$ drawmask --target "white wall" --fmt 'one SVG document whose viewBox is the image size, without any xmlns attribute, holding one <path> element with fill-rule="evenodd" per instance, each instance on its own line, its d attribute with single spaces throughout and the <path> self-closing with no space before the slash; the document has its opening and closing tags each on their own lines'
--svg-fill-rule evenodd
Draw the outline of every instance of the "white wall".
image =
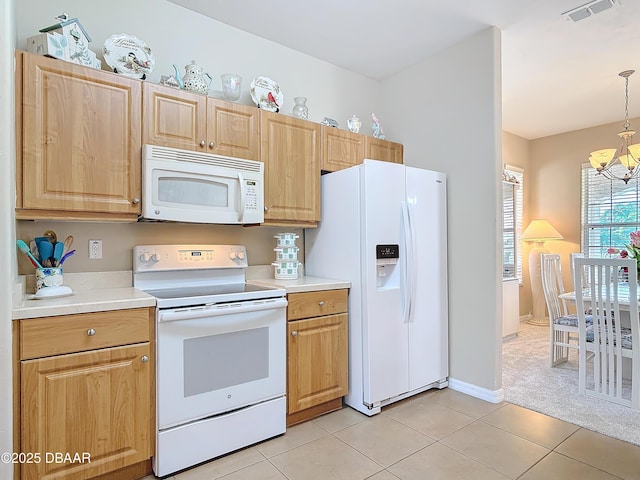
<svg viewBox="0 0 640 480">
<path fill-rule="evenodd" d="M 280 112 L 291 114 L 294 96 L 308 97 L 309 120 L 320 122 L 326 115 L 337 120 L 342 128 L 346 128 L 346 119 L 355 113 L 363 118 L 384 99 L 379 95 L 380 85 L 375 81 L 228 26 L 164 0 L 145 1 L 111 0 L 107 3 L 81 0 L 66 0 L 60 3 L 47 0 L 22 0 L 16 3 L 18 48 L 26 49 L 26 38 L 38 33 L 39 29 L 56 23 L 54 17 L 64 12 L 79 20 L 92 39 L 89 47 L 102 59 L 101 51 L 105 40 L 113 34 L 126 33 L 138 37 L 151 48 L 155 58 L 155 66 L 149 80 L 157 84 L 162 74 L 173 74 L 174 63 L 184 75 L 184 66 L 193 60 L 213 77 L 212 90 L 221 90 L 220 75 L 229 71 L 243 76 L 241 103 L 254 105 L 249 94 L 249 85 L 254 76 L 265 75 L 278 82 L 284 94 L 284 105 Z M 370 134 L 370 123 L 363 123 L 362 132 Z M 103 69 L 109 69 L 104 62 Z"/>
<path fill-rule="evenodd" d="M 0 180 L 0 220 L 0 254 L 5 263 L 0 270 L 0 345 L 0 413 L 0 452 L 12 452 L 12 353 L 11 290 L 16 274 L 15 225 L 13 212 L 15 207 L 15 154 L 14 91 L 14 59 L 15 38 L 14 5 L 13 0 L 0 1 L 0 73 L 0 101 Z M 0 478 L 12 479 L 13 465 L 0 461 Z"/>
<path fill-rule="evenodd" d="M 385 112 L 405 147 L 405 164 L 446 172 L 448 180 L 448 246 L 450 337 L 450 372 L 452 378 L 493 391 L 501 389 L 501 245 L 497 242 L 501 228 L 501 211 L 498 207 L 501 177 L 501 96 L 500 31 L 491 28 L 404 71 L 383 83 L 391 108 Z"/>
</svg>

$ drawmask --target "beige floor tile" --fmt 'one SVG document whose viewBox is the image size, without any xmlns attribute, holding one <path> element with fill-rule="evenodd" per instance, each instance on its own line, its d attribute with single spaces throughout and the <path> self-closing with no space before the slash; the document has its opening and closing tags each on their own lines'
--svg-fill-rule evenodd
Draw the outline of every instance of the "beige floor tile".
<svg viewBox="0 0 640 480">
<path fill-rule="evenodd" d="M 429 436 L 434 439 L 439 440 L 447 436 L 472 422 L 476 419 L 431 400 L 427 396 L 422 398 L 399 406 L 391 410 L 384 411 L 383 414 L 416 430 Z"/>
<path fill-rule="evenodd" d="M 256 447 L 251 447 L 227 455 L 184 471 L 174 476 L 176 480 L 209 480 L 216 479 L 228 474 L 244 468 L 250 465 L 264 461 L 265 457 L 260 453 Z"/>
<path fill-rule="evenodd" d="M 368 419 L 369 417 L 349 407 L 345 407 L 340 410 L 323 415 L 313 420 L 313 422 L 320 426 L 328 432 L 333 433 L 337 431 Z"/>
<path fill-rule="evenodd" d="M 222 480 L 287 480 L 287 477 L 280 472 L 276 467 L 272 465 L 269 461 L 265 460 L 265 461 L 252 465 L 230 474 L 222 478 Z"/>
<path fill-rule="evenodd" d="M 378 472 L 383 471 L 382 467 L 333 436 L 327 436 L 271 458 L 270 461 L 290 480 L 363 480 Z"/>
<path fill-rule="evenodd" d="M 508 480 L 506 476 L 459 453 L 439 443 L 435 443 L 406 458 L 387 469 L 401 480 L 440 480 L 444 479 L 459 480 Z"/>
<path fill-rule="evenodd" d="M 307 443 L 322 437 L 328 435 L 327 431 L 314 422 L 306 422 L 287 429 L 285 434 L 257 445 L 256 447 L 265 457 L 269 458 Z"/>
<path fill-rule="evenodd" d="M 386 467 L 410 455 L 435 441 L 431 438 L 392 419 L 381 415 L 377 415 L 366 421 L 336 432 L 334 435 L 379 464 Z"/>
<path fill-rule="evenodd" d="M 550 480 L 559 479 L 602 480 L 616 480 L 617 478 L 603 471 L 559 454 L 552 452 L 519 478 L 519 480 Z"/>
<path fill-rule="evenodd" d="M 546 448 L 517 436 L 482 422 L 478 421 L 467 426 L 440 441 L 441 443 L 511 478 L 516 478 L 526 471 L 550 451 Z"/>
<path fill-rule="evenodd" d="M 459 412 L 474 418 L 479 418 L 484 416 L 502 406 L 505 402 L 495 404 L 458 392 L 449 388 L 430 392 L 428 398 Z"/>
<path fill-rule="evenodd" d="M 626 480 L 638 480 L 640 476 L 640 446 L 634 445 L 581 428 L 564 442 L 555 449 L 559 453 L 618 476 Z"/>
<path fill-rule="evenodd" d="M 399 480 L 398 477 L 385 470 L 375 474 L 372 476 L 367 478 L 366 480 Z"/>
<path fill-rule="evenodd" d="M 482 421 L 519 436 L 550 449 L 553 449 L 581 427 L 559 420 L 549 416 L 511 404 L 506 404 L 482 418 Z"/>
</svg>

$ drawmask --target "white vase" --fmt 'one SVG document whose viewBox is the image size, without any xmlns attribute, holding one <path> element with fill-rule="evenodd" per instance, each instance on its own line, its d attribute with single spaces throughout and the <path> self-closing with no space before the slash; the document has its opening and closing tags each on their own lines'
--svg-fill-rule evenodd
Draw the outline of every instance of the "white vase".
<svg viewBox="0 0 640 480">
<path fill-rule="evenodd" d="M 295 97 L 294 100 L 295 104 L 292 111 L 293 115 L 298 118 L 304 119 L 308 119 L 308 108 L 306 105 L 307 97 Z"/>
</svg>

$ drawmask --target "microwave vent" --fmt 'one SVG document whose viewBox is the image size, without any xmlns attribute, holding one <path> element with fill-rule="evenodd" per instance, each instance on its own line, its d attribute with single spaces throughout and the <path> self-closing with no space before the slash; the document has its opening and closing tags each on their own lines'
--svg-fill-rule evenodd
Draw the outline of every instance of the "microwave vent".
<svg viewBox="0 0 640 480">
<path fill-rule="evenodd" d="M 164 160 L 194 163 L 199 163 L 214 166 L 261 173 L 263 170 L 263 163 L 258 161 L 223 156 L 186 150 L 164 147 L 149 145 L 145 145 L 144 148 L 145 155 L 149 157 Z"/>
</svg>

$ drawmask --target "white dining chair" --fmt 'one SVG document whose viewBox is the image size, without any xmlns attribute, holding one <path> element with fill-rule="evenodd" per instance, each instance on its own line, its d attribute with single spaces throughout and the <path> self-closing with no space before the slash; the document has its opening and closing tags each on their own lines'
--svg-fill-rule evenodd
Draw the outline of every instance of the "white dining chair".
<svg viewBox="0 0 640 480">
<path fill-rule="evenodd" d="M 628 275 L 630 281 L 622 283 L 617 280 L 619 272 L 626 268 L 628 272 L 636 272 L 636 259 L 586 258 L 575 258 L 575 269 L 585 269 L 590 281 L 588 285 L 580 276 L 576 276 L 575 290 L 579 332 L 579 393 L 604 399 L 636 409 L 640 409 L 640 340 L 639 336 L 640 324 L 637 275 Z M 630 381 L 623 378 L 624 359 L 630 359 L 630 371 L 625 373 L 626 378 L 630 372 Z M 587 324 L 584 309 L 588 305 L 591 309 L 592 324 Z"/>
<path fill-rule="evenodd" d="M 569 348 L 579 349 L 578 337 L 579 333 L 577 315 L 569 312 L 566 300 L 559 298 L 561 294 L 565 293 L 563 284 L 561 264 L 561 258 L 559 254 L 541 254 L 541 270 L 542 284 L 549 317 L 550 333 L 550 366 L 553 367 L 568 361 Z"/>
<path fill-rule="evenodd" d="M 581 252 L 573 252 L 569 254 L 570 267 L 571 281 L 571 285 L 575 285 L 575 281 L 576 271 L 574 262 L 575 258 L 584 258 L 584 254 Z M 586 276 L 585 270 L 583 268 L 579 273 L 584 277 L 583 280 L 584 282 L 588 283 Z"/>
</svg>

